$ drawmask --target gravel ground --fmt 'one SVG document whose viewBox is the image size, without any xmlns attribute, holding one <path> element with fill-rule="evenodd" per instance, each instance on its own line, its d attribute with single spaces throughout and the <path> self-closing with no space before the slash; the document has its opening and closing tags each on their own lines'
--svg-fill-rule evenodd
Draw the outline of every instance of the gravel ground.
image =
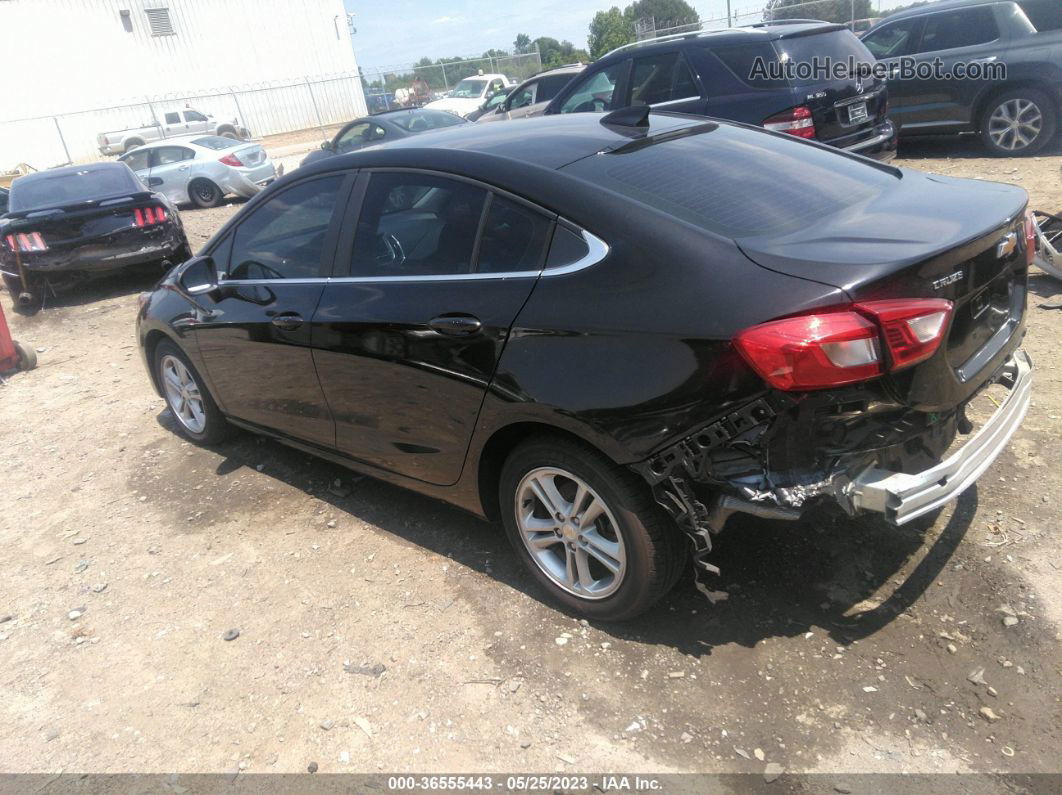
<svg viewBox="0 0 1062 795">
<path fill-rule="evenodd" d="M 736 519 L 718 543 L 718 599 L 711 605 L 685 580 L 651 615 L 622 626 L 587 624 L 546 605 L 511 555 L 500 529 L 445 506 L 249 435 L 214 450 L 183 443 L 142 369 L 132 330 L 136 295 L 158 276 L 144 271 L 101 281 L 31 318 L 8 315 L 15 337 L 39 349 L 40 367 L 0 386 L 5 475 L 0 592 L 0 771 L 296 772 L 315 762 L 321 771 L 635 771 L 762 772 L 770 762 L 788 770 L 830 773 L 808 787 L 832 791 L 858 772 L 1058 772 L 1062 739 L 1060 515 L 1062 477 L 1048 463 L 1061 458 L 1062 374 L 1055 336 L 1062 337 L 1059 281 L 1033 276 L 1027 348 L 1037 366 L 1034 405 L 1012 444 L 980 482 L 932 522 L 898 530 L 876 521 L 811 517 L 797 524 Z M 1027 160 L 983 159 L 976 143 L 950 141 L 907 145 L 901 165 L 1018 183 L 1030 191 L 1036 208 L 1062 210 L 1058 153 Z M 232 203 L 214 210 L 181 212 L 196 246 L 240 206 Z"/>
</svg>

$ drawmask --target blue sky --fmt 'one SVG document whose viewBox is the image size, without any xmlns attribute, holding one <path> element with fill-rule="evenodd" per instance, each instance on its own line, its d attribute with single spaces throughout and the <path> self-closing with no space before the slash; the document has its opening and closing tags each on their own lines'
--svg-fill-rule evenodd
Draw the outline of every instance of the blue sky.
<svg viewBox="0 0 1062 795">
<path fill-rule="evenodd" d="M 509 49 L 517 33 L 525 32 L 532 37 L 545 36 L 570 40 L 579 47 L 585 47 L 589 23 L 597 11 L 616 5 L 624 8 L 631 0 L 474 0 L 344 0 L 348 11 L 355 13 L 354 24 L 357 30 L 354 45 L 359 64 L 364 68 L 392 66 L 412 62 L 425 55 L 436 57 L 479 54 L 491 48 Z M 694 0 L 692 4 L 703 18 L 725 15 L 726 0 Z M 733 0 L 734 9 L 762 8 L 764 0 Z"/>
</svg>

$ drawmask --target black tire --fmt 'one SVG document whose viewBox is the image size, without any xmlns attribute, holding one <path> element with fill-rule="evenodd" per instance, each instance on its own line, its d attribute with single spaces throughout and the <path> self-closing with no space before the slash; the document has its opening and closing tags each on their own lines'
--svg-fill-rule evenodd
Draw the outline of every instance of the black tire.
<svg viewBox="0 0 1062 795">
<path fill-rule="evenodd" d="M 23 315 L 34 315 L 40 310 L 42 305 L 41 290 L 32 286 L 29 292 L 30 299 L 27 304 L 20 302 L 19 298 L 24 293 L 20 279 L 4 274 L 3 279 L 5 287 L 11 298 L 14 311 Z"/>
<path fill-rule="evenodd" d="M 1057 118 L 1058 110 L 1054 102 L 1048 94 L 1036 88 L 1016 88 L 1004 92 L 993 98 L 987 105 L 982 113 L 980 121 L 980 136 L 986 148 L 995 156 L 1031 156 L 1041 151 L 1055 136 L 1057 129 Z M 993 129 L 993 116 L 998 112 L 1010 111 L 1012 114 L 1016 107 L 1014 103 L 1030 103 L 1039 114 L 1041 120 L 1038 133 L 1025 145 L 1015 148 L 1011 148 L 1016 142 L 1015 137 L 999 130 L 1000 121 L 994 122 L 997 126 Z"/>
<path fill-rule="evenodd" d="M 18 341 L 13 341 L 18 360 L 18 366 L 21 371 L 27 371 L 35 369 L 38 363 L 36 351 L 32 348 L 24 345 Z"/>
<path fill-rule="evenodd" d="M 186 438 L 198 444 L 210 445 L 219 443 L 228 439 L 235 433 L 235 428 L 227 422 L 206 386 L 204 381 L 186 355 L 172 342 L 165 340 L 157 345 L 154 352 L 154 372 L 161 391 L 169 409 L 174 416 L 174 423 L 178 432 Z M 203 428 L 198 431 L 190 427 L 181 419 L 166 390 L 163 364 L 167 357 L 174 357 L 182 363 L 198 388 L 205 422 Z"/>
<path fill-rule="evenodd" d="M 216 206 L 221 202 L 223 195 L 219 187 L 209 180 L 200 178 L 192 181 L 189 185 L 189 197 L 193 204 L 202 209 L 208 209 Z"/>
<path fill-rule="evenodd" d="M 499 489 L 499 497 L 503 523 L 511 544 L 533 577 L 552 598 L 570 610 L 596 620 L 619 621 L 630 619 L 644 612 L 664 596 L 676 582 L 688 557 L 688 548 L 679 528 L 654 501 L 649 488 L 636 474 L 615 464 L 589 446 L 561 437 L 541 436 L 527 440 L 514 449 L 503 465 Z M 577 476 L 604 502 L 615 519 L 616 527 L 603 532 L 621 537 L 626 569 L 615 590 L 602 598 L 587 598 L 566 590 L 551 578 L 532 556 L 523 540 L 516 514 L 519 486 L 526 476 L 539 468 L 554 468 Z"/>
</svg>

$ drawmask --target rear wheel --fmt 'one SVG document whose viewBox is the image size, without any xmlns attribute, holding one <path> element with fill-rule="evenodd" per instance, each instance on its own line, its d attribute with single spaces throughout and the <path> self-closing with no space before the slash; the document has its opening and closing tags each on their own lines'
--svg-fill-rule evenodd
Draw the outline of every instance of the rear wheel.
<svg viewBox="0 0 1062 795">
<path fill-rule="evenodd" d="M 126 154 L 136 148 L 144 145 L 144 141 L 137 139 L 131 139 L 126 142 L 124 150 Z"/>
<path fill-rule="evenodd" d="M 182 351 L 173 342 L 163 341 L 158 344 L 154 354 L 156 376 L 167 404 L 176 419 L 178 431 L 192 441 L 203 444 L 215 444 L 231 436 L 234 430 L 221 413 L 198 373 Z"/>
<path fill-rule="evenodd" d="M 981 124 L 981 136 L 987 148 L 995 154 L 1003 156 L 1022 156 L 1036 154 L 1053 139 L 1057 128 L 1057 109 L 1049 96 L 1040 90 L 1032 88 L 1018 88 L 1003 93 L 989 103 L 982 115 Z"/>
<path fill-rule="evenodd" d="M 218 205 L 223 197 L 221 190 L 212 182 L 206 179 L 195 179 L 189 186 L 189 196 L 192 201 L 197 207 L 205 209 L 214 207 Z"/>
<path fill-rule="evenodd" d="M 647 486 L 633 473 L 618 466 L 593 449 L 564 438 L 542 437 L 524 442 L 513 451 L 503 466 L 499 493 L 503 521 L 510 542 L 535 579 L 558 603 L 594 619 L 610 621 L 629 619 L 645 611 L 666 594 L 677 579 L 687 551 L 679 530 L 654 502 Z"/>
</svg>

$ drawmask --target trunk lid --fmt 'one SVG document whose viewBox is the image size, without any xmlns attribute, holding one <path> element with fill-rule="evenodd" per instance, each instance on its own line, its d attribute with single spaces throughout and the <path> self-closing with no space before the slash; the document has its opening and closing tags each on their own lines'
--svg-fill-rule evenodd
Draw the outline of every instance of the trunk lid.
<svg viewBox="0 0 1062 795">
<path fill-rule="evenodd" d="M 1027 269 L 1024 246 L 1023 219 L 1028 195 L 1019 187 L 903 171 L 894 188 L 854 204 L 803 228 L 781 235 L 741 238 L 736 241 L 748 258 L 771 270 L 839 287 L 854 300 L 931 297 L 952 300 L 954 308 L 945 340 L 937 354 L 923 363 L 889 377 L 897 391 L 909 404 L 928 411 L 954 408 L 974 394 L 1019 343 L 1025 314 Z"/>
<path fill-rule="evenodd" d="M 226 152 L 225 154 L 233 154 L 243 163 L 245 168 L 254 168 L 265 162 L 267 156 L 265 151 L 260 144 L 251 144 L 237 147 Z"/>
<path fill-rule="evenodd" d="M 40 233 L 48 249 L 60 248 L 113 234 L 136 225 L 134 213 L 135 208 L 160 204 L 151 192 L 141 192 L 125 197 L 82 202 L 72 205 L 10 214 L 5 220 L 3 235 Z"/>
</svg>

